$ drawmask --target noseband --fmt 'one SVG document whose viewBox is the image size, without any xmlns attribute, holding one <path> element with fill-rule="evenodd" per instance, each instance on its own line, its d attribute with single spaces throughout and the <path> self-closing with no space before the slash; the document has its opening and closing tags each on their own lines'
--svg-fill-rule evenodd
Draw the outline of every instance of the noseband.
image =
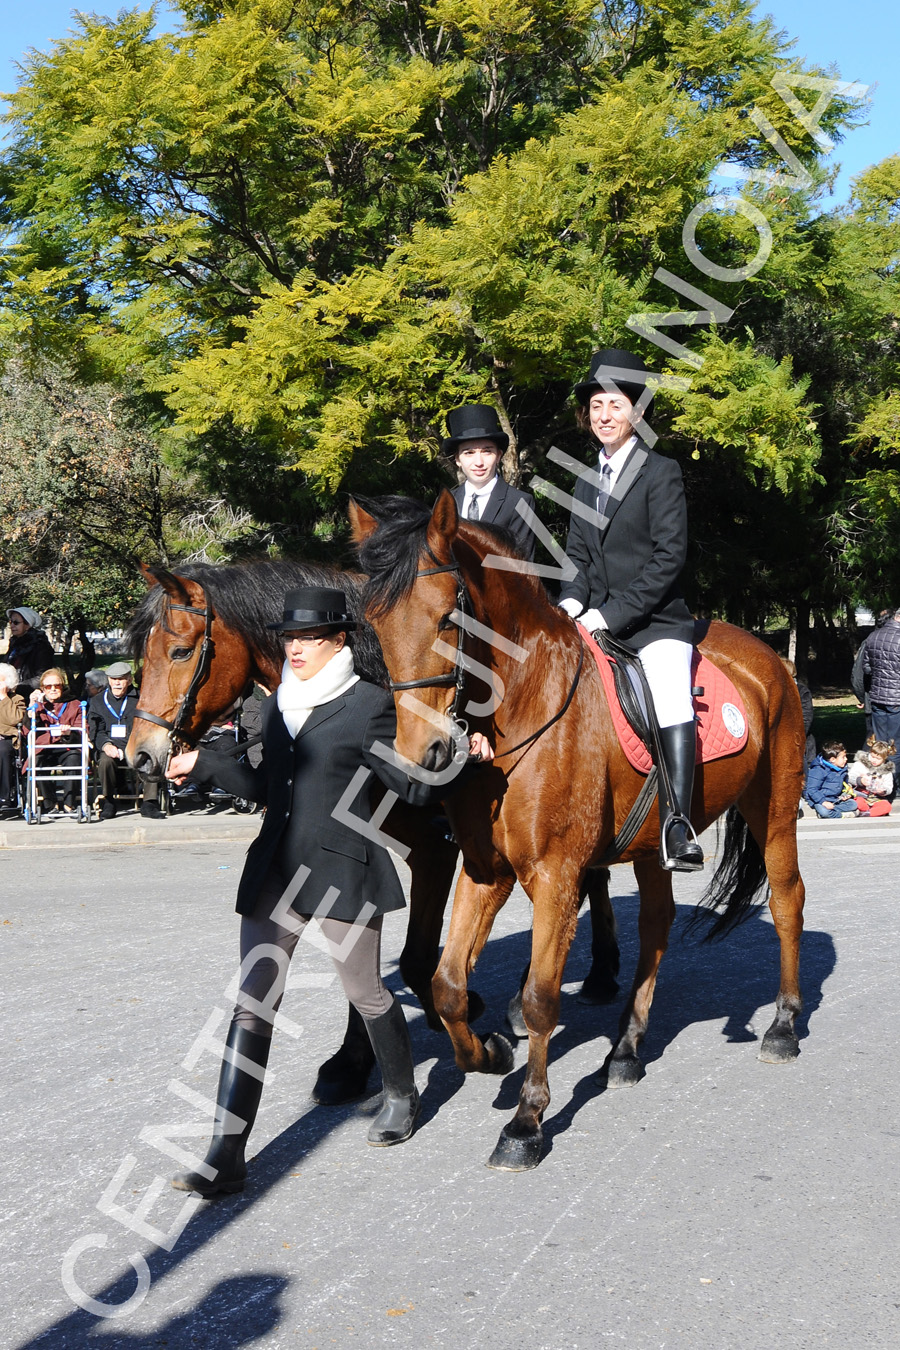
<svg viewBox="0 0 900 1350">
<path fill-rule="evenodd" d="M 453 672 L 402 682 L 388 680 L 391 692 L 430 687 L 446 687 L 455 686 L 455 695 L 446 715 L 467 734 L 469 725 L 458 715 L 465 687 L 466 677 L 463 647 L 463 633 L 460 629 Z M 464 616 L 473 614 L 471 600 L 459 564 L 455 562 L 421 570 L 416 573 L 416 579 L 444 573 L 453 573 L 457 579 L 456 609 Z"/>
<path fill-rule="evenodd" d="M 204 633 L 197 661 L 188 688 L 180 700 L 174 721 L 167 720 L 138 706 L 133 716 L 162 727 L 168 731 L 170 753 L 174 753 L 177 742 L 193 747 L 198 739 L 184 731 L 183 726 L 191 713 L 197 692 L 211 665 L 213 644 L 210 635 L 212 612 L 206 592 L 202 587 L 204 608 L 184 604 L 170 603 L 169 610 L 176 610 L 201 616 L 204 620 Z"/>
</svg>

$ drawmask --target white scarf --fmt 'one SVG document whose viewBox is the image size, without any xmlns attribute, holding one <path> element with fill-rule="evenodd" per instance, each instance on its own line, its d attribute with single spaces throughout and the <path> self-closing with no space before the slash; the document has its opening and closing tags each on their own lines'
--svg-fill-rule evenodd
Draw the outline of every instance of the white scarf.
<svg viewBox="0 0 900 1350">
<path fill-rule="evenodd" d="M 277 690 L 277 704 L 292 739 L 296 737 L 313 708 L 331 701 L 345 693 L 361 678 L 354 673 L 352 650 L 345 644 L 326 664 L 318 673 L 305 680 L 298 678 L 286 658 L 282 671 L 282 681 Z"/>
</svg>

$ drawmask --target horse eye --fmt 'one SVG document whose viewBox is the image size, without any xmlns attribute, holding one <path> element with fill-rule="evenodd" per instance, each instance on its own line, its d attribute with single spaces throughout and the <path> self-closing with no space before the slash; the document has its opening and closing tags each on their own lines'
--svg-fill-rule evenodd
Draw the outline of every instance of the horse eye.
<svg viewBox="0 0 900 1350">
<path fill-rule="evenodd" d="M 439 631 L 445 631 L 455 626 L 449 613 L 443 616 L 439 621 L 437 626 Z"/>
<path fill-rule="evenodd" d="M 190 658 L 194 649 L 190 647 L 178 647 L 170 650 L 169 656 L 172 661 L 184 661 Z"/>
</svg>

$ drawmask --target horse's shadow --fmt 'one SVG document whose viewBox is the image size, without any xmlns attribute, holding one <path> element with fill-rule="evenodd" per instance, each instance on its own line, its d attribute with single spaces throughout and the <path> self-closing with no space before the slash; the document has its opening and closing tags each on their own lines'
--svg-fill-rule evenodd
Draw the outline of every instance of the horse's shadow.
<svg viewBox="0 0 900 1350">
<path fill-rule="evenodd" d="M 688 904 L 677 906 L 670 944 L 661 967 L 647 1034 L 640 1051 L 644 1065 L 658 1061 L 681 1032 L 698 1021 L 724 1021 L 721 1034 L 730 1043 L 760 1042 L 765 1029 L 752 1025 L 759 1010 L 773 1003 L 778 987 L 780 945 L 772 923 L 766 922 L 764 906 L 754 910 L 750 918 L 721 942 L 703 943 L 701 930 L 696 934 L 685 931 L 695 906 Z M 637 894 L 615 898 L 621 956 L 620 993 L 614 1003 L 600 1007 L 579 1004 L 576 992 L 562 992 L 558 1030 L 551 1040 L 548 1067 L 597 1039 L 610 1042 L 575 1086 L 564 1106 L 544 1123 L 545 1154 L 550 1150 L 554 1137 L 565 1132 L 583 1106 L 606 1091 L 603 1063 L 617 1038 L 620 1019 L 638 958 L 637 922 L 639 899 Z M 836 965 L 835 945 L 829 932 L 805 929 L 801 949 L 801 984 L 805 1006 L 795 1026 L 801 1042 L 808 1035 L 809 1021 L 821 1003 L 823 986 Z M 501 1002 L 515 991 L 513 972 L 519 973 L 530 957 L 530 934 L 518 933 L 494 941 L 493 962 L 502 972 L 500 988 L 480 963 L 477 970 L 479 992 L 486 997 L 490 1014 L 497 1018 L 494 994 Z M 580 982 L 590 966 L 590 918 L 582 915 L 564 976 L 564 983 Z M 503 1079 L 493 1103 L 499 1110 L 515 1111 L 525 1075 L 527 1047 L 523 1041 L 517 1056 L 522 1062 Z"/>
</svg>

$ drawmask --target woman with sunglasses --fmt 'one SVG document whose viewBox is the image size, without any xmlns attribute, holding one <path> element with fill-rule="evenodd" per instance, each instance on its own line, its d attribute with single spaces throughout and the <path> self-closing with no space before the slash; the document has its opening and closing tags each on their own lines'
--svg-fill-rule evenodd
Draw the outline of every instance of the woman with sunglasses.
<svg viewBox="0 0 900 1350">
<path fill-rule="evenodd" d="M 30 694 L 29 707 L 33 709 L 36 730 L 35 745 L 41 747 L 36 756 L 36 766 L 41 771 L 55 767 L 70 769 L 81 764 L 81 730 L 83 723 L 81 702 L 76 699 L 64 699 L 65 675 L 59 668 L 50 668 L 40 676 L 39 687 Z M 78 779 L 72 778 L 59 785 L 63 788 L 63 813 L 74 818 L 76 814 L 75 804 L 76 794 L 80 795 Z M 39 788 L 43 809 L 50 812 L 57 804 L 55 791 L 50 780 L 39 780 Z"/>
<path fill-rule="evenodd" d="M 239 990 L 220 1074 L 212 1144 L 200 1170 L 176 1175 L 173 1186 L 205 1196 L 242 1191 L 246 1175 L 245 1146 L 258 1110 L 276 1012 L 281 1002 L 292 954 L 311 917 L 315 916 L 349 1001 L 361 1014 L 384 1080 L 383 1105 L 368 1131 L 368 1143 L 380 1147 L 402 1143 L 412 1135 L 420 1108 L 404 1011 L 381 980 L 380 953 L 383 916 L 406 904 L 394 864 L 377 837 L 378 816 L 371 795 L 376 777 L 406 802 L 430 804 L 433 791 L 378 755 L 378 743 L 389 753 L 397 731 L 392 695 L 356 675 L 349 637 L 355 625 L 342 590 L 308 586 L 286 593 L 282 622 L 269 626 L 280 635 L 285 657 L 280 684 L 262 707 L 263 760 L 257 769 L 208 750 L 192 750 L 172 757 L 166 776 L 180 784 L 189 775 L 201 785 L 212 784 L 267 807 L 260 834 L 249 849 L 236 900 L 241 919 L 241 965 Z M 481 737 L 470 745 L 470 754 L 488 758 L 492 753 Z"/>
</svg>

